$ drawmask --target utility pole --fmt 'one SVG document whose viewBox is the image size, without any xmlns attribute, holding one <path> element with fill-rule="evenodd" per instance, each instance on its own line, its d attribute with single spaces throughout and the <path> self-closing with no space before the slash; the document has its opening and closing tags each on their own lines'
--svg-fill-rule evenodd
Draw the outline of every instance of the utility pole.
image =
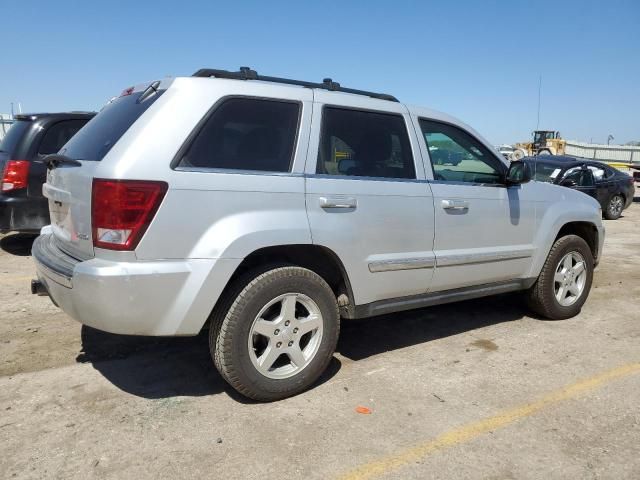
<svg viewBox="0 0 640 480">
<path fill-rule="evenodd" d="M 538 99 L 537 115 L 537 119 L 536 130 L 539 130 L 540 115 L 541 103 L 541 93 L 542 77 L 540 74 L 539 78 Z"/>
</svg>

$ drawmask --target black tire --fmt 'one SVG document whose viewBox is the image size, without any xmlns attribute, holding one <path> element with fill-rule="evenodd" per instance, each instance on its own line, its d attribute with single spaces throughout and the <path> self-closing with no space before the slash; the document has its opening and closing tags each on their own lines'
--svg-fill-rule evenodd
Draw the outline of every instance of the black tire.
<svg viewBox="0 0 640 480">
<path fill-rule="evenodd" d="M 340 321 L 337 301 L 334 293 L 324 279 L 311 270 L 295 266 L 284 266 L 254 272 L 243 276 L 228 289 L 214 311 L 212 317 L 209 339 L 210 350 L 215 366 L 226 381 L 241 394 L 251 399 L 259 401 L 274 401 L 298 394 L 310 387 L 321 375 L 327 367 L 335 350 L 339 334 Z M 306 295 L 316 303 L 322 316 L 322 335 L 317 352 L 309 364 L 298 373 L 288 378 L 273 379 L 265 376 L 254 366 L 249 355 L 248 340 L 254 320 L 262 308 L 275 298 L 286 293 L 297 293 Z"/>
<path fill-rule="evenodd" d="M 625 198 L 620 194 L 614 194 L 609 200 L 603 214 L 604 217 L 609 220 L 614 220 L 618 219 L 621 215 L 624 208 Z"/>
<path fill-rule="evenodd" d="M 592 252 L 588 245 L 582 238 L 575 235 L 568 235 L 558 239 L 552 247 L 539 276 L 535 283 L 527 292 L 527 301 L 529 308 L 543 317 L 554 320 L 570 318 L 578 314 L 587 298 L 592 284 L 594 265 Z M 583 257 L 585 264 L 586 278 L 582 292 L 575 302 L 569 306 L 564 306 L 560 304 L 555 295 L 555 283 L 554 276 L 561 260 L 570 252 L 577 252 Z"/>
<path fill-rule="evenodd" d="M 544 148 L 540 150 L 539 151 L 537 155 L 543 155 L 541 156 L 548 155 L 552 155 L 552 153 L 549 149 L 545 148 Z"/>
</svg>

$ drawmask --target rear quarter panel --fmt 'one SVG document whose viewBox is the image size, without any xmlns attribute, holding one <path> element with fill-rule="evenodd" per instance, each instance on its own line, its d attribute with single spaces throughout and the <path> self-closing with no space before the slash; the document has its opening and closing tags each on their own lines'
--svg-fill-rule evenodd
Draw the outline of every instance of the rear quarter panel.
<svg viewBox="0 0 640 480">
<path fill-rule="evenodd" d="M 308 144 L 313 95 L 310 89 L 295 89 L 275 85 L 204 78 L 177 78 L 158 101 L 124 135 L 105 157 L 96 171 L 96 177 L 167 181 L 169 189 L 157 213 L 134 253 L 139 260 L 213 258 L 243 258 L 259 248 L 272 245 L 312 243 L 305 208 L 303 171 Z M 176 170 L 171 168 L 172 161 L 198 123 L 219 100 L 228 96 L 243 96 L 295 100 L 301 103 L 301 114 L 292 170 L 288 173 L 254 172 L 227 170 Z"/>
</svg>

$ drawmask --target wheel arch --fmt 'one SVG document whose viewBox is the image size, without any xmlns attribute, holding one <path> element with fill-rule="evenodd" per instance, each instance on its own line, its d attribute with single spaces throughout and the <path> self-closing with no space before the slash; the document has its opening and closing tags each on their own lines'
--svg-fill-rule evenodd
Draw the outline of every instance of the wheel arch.
<svg viewBox="0 0 640 480">
<path fill-rule="evenodd" d="M 537 278 L 552 247 L 558 239 L 568 235 L 575 235 L 585 240 L 590 249 L 596 264 L 598 263 L 600 253 L 599 248 L 600 244 L 599 231 L 595 223 L 584 220 L 577 220 L 575 221 L 567 221 L 558 225 L 553 231 L 553 234 L 549 236 L 543 247 L 539 249 L 532 265 L 531 278 Z"/>
<path fill-rule="evenodd" d="M 569 235 L 575 235 L 581 237 L 589 246 L 595 261 L 597 259 L 599 254 L 598 250 L 599 240 L 598 235 L 599 235 L 597 227 L 593 223 L 581 221 L 565 223 L 560 229 L 554 240 L 554 244 L 561 237 Z"/>
<path fill-rule="evenodd" d="M 232 274 L 217 301 L 213 310 L 220 305 L 226 295 L 232 294 L 231 291 L 238 279 L 249 272 L 257 272 L 268 269 L 272 266 L 293 265 L 309 269 L 322 277 L 330 286 L 337 298 L 341 316 L 348 318 L 353 318 L 355 307 L 353 291 L 346 269 L 337 254 L 327 247 L 314 244 L 288 244 L 263 247 L 255 250 L 245 257 Z"/>
</svg>

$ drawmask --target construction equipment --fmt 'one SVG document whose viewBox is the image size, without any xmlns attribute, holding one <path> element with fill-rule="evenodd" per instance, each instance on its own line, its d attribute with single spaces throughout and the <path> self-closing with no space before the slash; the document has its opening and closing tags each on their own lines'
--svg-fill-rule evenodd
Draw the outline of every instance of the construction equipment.
<svg viewBox="0 0 640 480">
<path fill-rule="evenodd" d="M 526 156 L 543 155 L 565 155 L 566 141 L 561 136 L 559 131 L 552 131 L 536 130 L 533 134 L 533 142 L 515 143 L 515 150 L 512 155 L 512 159 L 519 160 Z"/>
</svg>

